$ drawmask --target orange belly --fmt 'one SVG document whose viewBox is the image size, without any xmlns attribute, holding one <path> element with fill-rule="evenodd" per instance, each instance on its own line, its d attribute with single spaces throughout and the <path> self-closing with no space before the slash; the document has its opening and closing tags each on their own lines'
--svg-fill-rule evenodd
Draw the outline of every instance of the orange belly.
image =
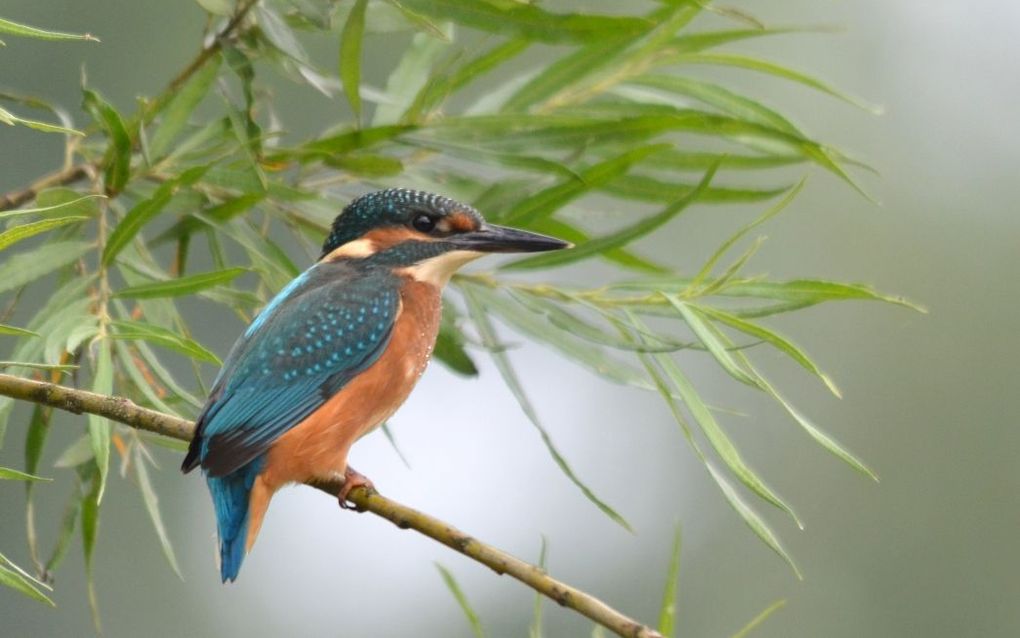
<svg viewBox="0 0 1020 638">
<path fill-rule="evenodd" d="M 379 358 L 306 419 L 282 435 L 269 450 L 264 469 L 255 481 L 249 501 L 248 547 L 253 543 L 272 494 L 287 483 L 308 481 L 315 478 L 328 479 L 345 473 L 349 448 L 358 439 L 380 425 L 403 403 L 424 371 L 432 351 L 438 331 L 441 311 L 441 293 L 437 287 L 408 278 L 401 289 L 401 303 L 389 343 Z"/>
</svg>

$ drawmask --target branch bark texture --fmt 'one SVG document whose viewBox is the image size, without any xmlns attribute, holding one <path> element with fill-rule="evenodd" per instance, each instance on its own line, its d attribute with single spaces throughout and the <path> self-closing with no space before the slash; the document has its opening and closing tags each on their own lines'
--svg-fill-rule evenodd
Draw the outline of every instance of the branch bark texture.
<svg viewBox="0 0 1020 638">
<path fill-rule="evenodd" d="M 626 616 L 588 593 L 553 578 L 540 568 L 483 542 L 439 519 L 383 496 L 374 490 L 358 487 L 350 492 L 348 499 L 361 509 L 386 519 L 402 529 L 412 529 L 457 551 L 492 569 L 498 574 L 506 574 L 562 605 L 574 610 L 619 635 L 628 638 L 663 638 L 657 631 Z M 125 398 L 109 396 L 0 373 L 0 394 L 16 399 L 49 406 L 77 414 L 95 414 L 131 427 L 186 441 L 193 437 L 194 422 L 139 406 Z M 342 486 L 340 480 L 309 484 L 335 498 Z"/>
</svg>

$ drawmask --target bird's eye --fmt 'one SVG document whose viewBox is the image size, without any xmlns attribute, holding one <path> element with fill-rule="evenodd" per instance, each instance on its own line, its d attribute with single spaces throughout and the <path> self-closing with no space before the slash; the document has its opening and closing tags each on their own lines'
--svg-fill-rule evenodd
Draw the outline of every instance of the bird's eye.
<svg viewBox="0 0 1020 638">
<path fill-rule="evenodd" d="M 418 214 L 412 221 L 413 228 L 418 231 L 424 233 L 429 233 L 436 227 L 436 219 L 433 217 L 426 214 Z"/>
</svg>

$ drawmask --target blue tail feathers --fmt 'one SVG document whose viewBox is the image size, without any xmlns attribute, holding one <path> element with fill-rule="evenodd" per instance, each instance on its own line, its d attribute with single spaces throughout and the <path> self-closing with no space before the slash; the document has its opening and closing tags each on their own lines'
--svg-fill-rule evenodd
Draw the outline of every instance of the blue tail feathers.
<svg viewBox="0 0 1020 638">
<path fill-rule="evenodd" d="M 222 582 L 232 581 L 236 579 L 245 556 L 245 549 L 249 518 L 249 496 L 256 477 L 262 468 L 264 458 L 260 457 L 231 473 L 220 477 L 207 476 L 207 482 L 212 496 L 217 523 L 220 551 L 220 564 Z"/>
</svg>

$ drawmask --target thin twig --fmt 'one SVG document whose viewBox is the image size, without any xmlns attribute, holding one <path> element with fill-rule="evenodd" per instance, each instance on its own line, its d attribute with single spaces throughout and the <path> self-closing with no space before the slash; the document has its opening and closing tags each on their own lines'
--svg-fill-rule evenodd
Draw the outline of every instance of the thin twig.
<svg viewBox="0 0 1020 638">
<path fill-rule="evenodd" d="M 386 519 L 402 529 L 412 529 L 457 551 L 492 569 L 498 574 L 507 574 L 560 604 L 576 611 L 624 638 L 662 638 L 658 632 L 624 615 L 588 593 L 550 577 L 545 571 L 481 541 L 434 517 L 392 500 L 373 490 L 360 487 L 351 491 L 348 499 L 361 509 Z M 16 399 L 49 406 L 77 414 L 87 413 L 105 417 L 131 427 L 186 441 L 193 437 L 194 423 L 175 416 L 138 406 L 126 398 L 108 396 L 0 373 L 0 394 Z M 335 498 L 343 484 L 338 481 L 325 481 L 309 484 Z"/>
<path fill-rule="evenodd" d="M 0 211 L 15 209 L 35 199 L 39 192 L 49 188 L 71 184 L 85 178 L 89 175 L 89 168 L 83 164 L 77 164 L 66 167 L 42 177 L 25 187 L 0 195 Z"/>
</svg>

